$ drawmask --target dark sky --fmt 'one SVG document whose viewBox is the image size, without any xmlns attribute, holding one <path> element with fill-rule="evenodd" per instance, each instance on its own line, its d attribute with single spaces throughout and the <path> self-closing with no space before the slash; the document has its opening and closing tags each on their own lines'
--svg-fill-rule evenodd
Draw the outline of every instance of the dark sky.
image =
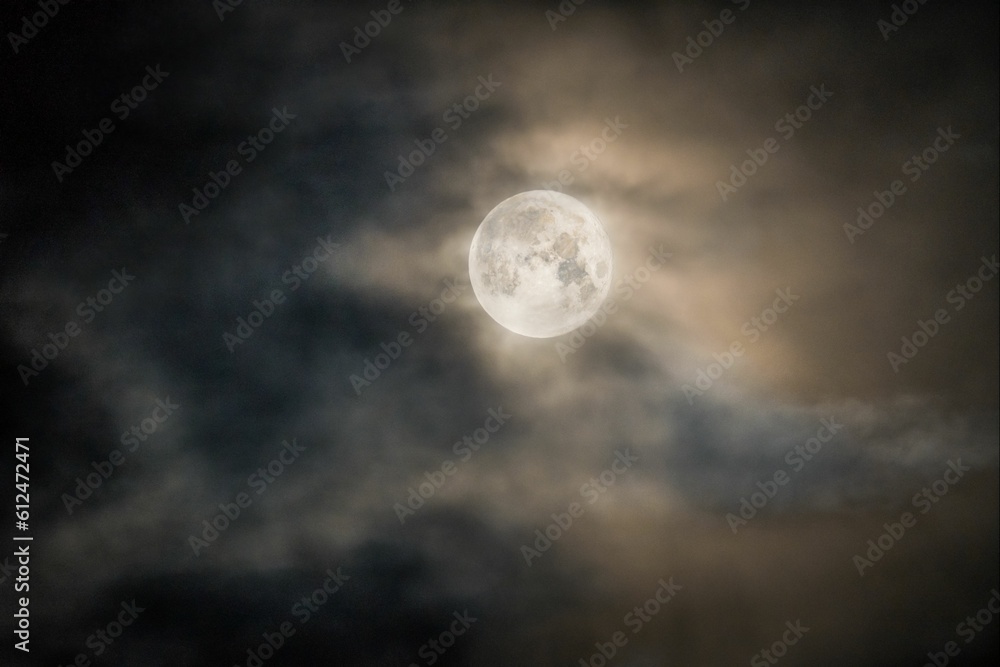
<svg viewBox="0 0 1000 667">
<path fill-rule="evenodd" d="M 221 665 L 269 665 L 596 666 L 624 667 L 770 665 L 903 667 L 946 657 L 953 666 L 997 663 L 998 449 L 998 21 L 996 4 L 901 3 L 892 28 L 893 2 L 583 3 L 535 3 L 105 2 L 74 0 L 26 28 L 39 3 L 15 3 L 4 14 L 0 96 L 0 295 L 5 414 L 2 501 L 14 513 L 15 437 L 30 437 L 30 530 L 30 553 L 30 655 L 15 651 L 8 631 L 3 665 Z M 468 245 L 493 206 L 518 192 L 557 187 L 583 202 L 603 220 L 614 249 L 613 313 L 574 335 L 534 340 L 507 331 L 485 314 L 468 284 Z M 11 540 L 0 584 L 8 624 L 17 606 Z M 644 269 L 653 251 L 670 257 L 653 271 Z"/>
</svg>

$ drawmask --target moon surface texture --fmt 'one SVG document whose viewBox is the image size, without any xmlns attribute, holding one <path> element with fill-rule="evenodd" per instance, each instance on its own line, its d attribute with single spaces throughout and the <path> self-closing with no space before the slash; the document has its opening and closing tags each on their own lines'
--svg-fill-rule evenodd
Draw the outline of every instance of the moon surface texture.
<svg viewBox="0 0 1000 667">
<path fill-rule="evenodd" d="M 469 260 L 470 279 L 475 293 L 484 310 L 497 322 L 511 331 L 528 337 L 545 338 L 563 335 L 581 326 L 597 312 L 609 291 L 612 273 L 611 244 L 600 220 L 582 203 L 570 196 L 553 191 L 537 190 L 515 195 L 498 204 L 483 220 L 472 241 Z"/>
</svg>

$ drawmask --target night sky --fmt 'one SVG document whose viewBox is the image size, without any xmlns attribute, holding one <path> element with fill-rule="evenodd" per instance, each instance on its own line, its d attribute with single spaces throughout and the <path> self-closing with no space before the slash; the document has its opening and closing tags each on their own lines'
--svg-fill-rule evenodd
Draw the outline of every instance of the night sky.
<svg viewBox="0 0 1000 667">
<path fill-rule="evenodd" d="M 4 364 L 2 612 L 9 626 L 0 662 L 15 665 L 630 667 L 994 665 L 998 659 L 998 443 L 998 10 L 995 3 L 598 2 L 211 2 L 141 3 L 38 0 L 5 7 L 0 85 L 0 349 Z M 521 191 L 559 190 L 585 203 L 603 222 L 614 251 L 614 279 L 604 311 L 575 333 L 544 340 L 516 335 L 487 316 L 469 285 L 468 247 L 493 206 Z M 27 527 L 16 526 L 16 437 L 30 444 Z M 30 654 L 14 649 L 21 597 L 29 598 Z M 29 575 L 19 582 L 17 548 L 30 547 Z"/>
</svg>

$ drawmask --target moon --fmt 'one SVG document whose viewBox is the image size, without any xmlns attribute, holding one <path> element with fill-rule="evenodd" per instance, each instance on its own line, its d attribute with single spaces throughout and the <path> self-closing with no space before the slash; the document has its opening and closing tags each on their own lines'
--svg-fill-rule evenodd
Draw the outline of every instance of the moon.
<svg viewBox="0 0 1000 667">
<path fill-rule="evenodd" d="M 483 220 L 472 241 L 469 258 L 470 282 L 483 309 L 497 322 L 509 330 L 528 337 L 547 338 L 565 334 L 581 326 L 597 312 L 610 290 L 612 271 L 612 254 L 610 241 L 599 218 L 584 205 L 573 197 L 554 191 L 536 190 L 517 194 L 501 202 Z"/>
</svg>

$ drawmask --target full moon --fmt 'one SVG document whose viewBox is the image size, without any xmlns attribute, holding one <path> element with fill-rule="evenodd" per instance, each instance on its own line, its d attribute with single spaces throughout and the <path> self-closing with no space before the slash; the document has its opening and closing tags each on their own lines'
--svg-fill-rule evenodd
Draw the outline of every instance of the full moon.
<svg viewBox="0 0 1000 667">
<path fill-rule="evenodd" d="M 597 312 L 610 289 L 612 270 L 612 257 L 610 241 L 599 219 L 582 203 L 570 196 L 553 191 L 537 190 L 515 195 L 498 204 L 483 220 L 472 241 L 469 260 L 470 279 L 475 293 L 484 310 L 497 322 L 511 331 L 528 337 L 547 338 L 565 334 L 581 326 Z"/>
</svg>

